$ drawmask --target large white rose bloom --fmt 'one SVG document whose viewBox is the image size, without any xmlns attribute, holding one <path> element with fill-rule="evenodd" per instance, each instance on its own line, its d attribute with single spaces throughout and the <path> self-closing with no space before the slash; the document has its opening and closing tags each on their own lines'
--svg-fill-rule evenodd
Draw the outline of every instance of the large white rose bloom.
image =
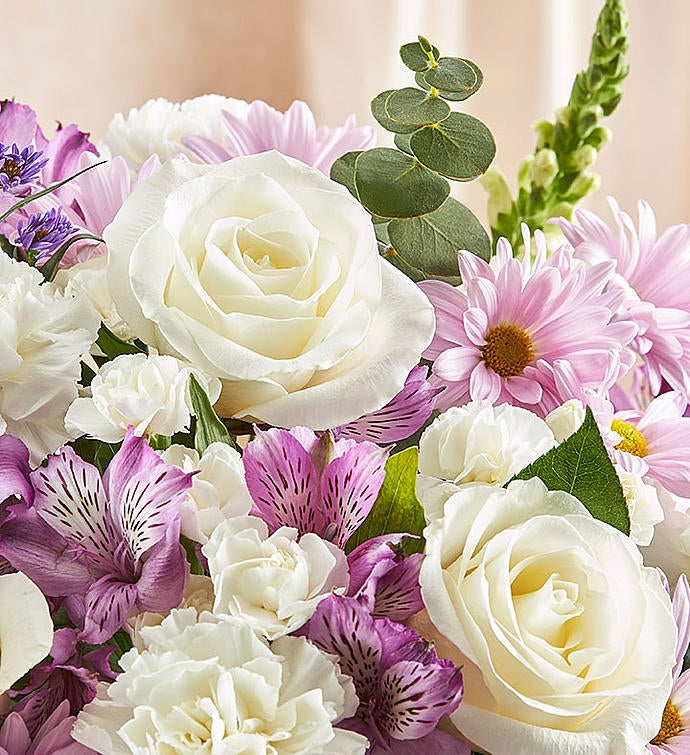
<svg viewBox="0 0 690 755">
<path fill-rule="evenodd" d="M 417 494 L 424 507 L 428 520 L 439 515 L 443 501 L 460 487 L 469 484 L 503 485 L 523 469 L 556 445 L 554 435 L 544 420 L 528 410 L 506 404 L 494 406 L 489 401 L 473 401 L 461 407 L 453 407 L 442 413 L 421 435 L 419 450 L 419 473 L 417 479 Z"/>
<path fill-rule="evenodd" d="M 164 161 L 179 154 L 190 154 L 182 142 L 183 137 L 198 134 L 222 143 L 226 137 L 221 112 L 225 110 L 240 116 L 245 116 L 250 106 L 245 101 L 211 94 L 187 100 L 181 103 L 171 102 L 163 98 L 150 99 L 139 108 L 131 108 L 127 116 L 118 112 L 110 122 L 106 134 L 105 145 L 113 155 L 120 155 L 125 158 L 130 168 L 136 172 L 152 154 L 157 154 Z"/>
<path fill-rule="evenodd" d="M 108 282 L 118 312 L 137 335 L 160 352 L 176 356 L 221 379 L 224 387 L 217 409 L 222 416 L 257 420 L 284 428 L 299 425 L 320 429 L 341 425 L 383 406 L 398 392 L 434 333 L 433 308 L 418 287 L 379 255 L 370 217 L 346 189 L 314 169 L 273 151 L 212 165 L 195 165 L 181 158 L 171 160 L 134 190 L 104 234 L 109 249 Z"/>
<path fill-rule="evenodd" d="M 65 420 L 68 430 L 77 436 L 86 434 L 103 442 L 114 443 L 124 440 L 128 426 L 132 426 L 138 436 L 156 434 L 167 436 L 189 429 L 192 411 L 189 384 L 190 377 L 193 373 L 213 402 L 218 398 L 220 387 L 218 380 L 170 356 L 135 354 L 124 354 L 103 365 L 91 382 L 88 396 L 77 398 L 69 408 Z"/>
<path fill-rule="evenodd" d="M 358 703 L 350 677 L 341 675 L 335 662 L 303 638 L 284 637 L 267 647 L 243 620 L 203 614 L 198 622 L 195 609 L 174 610 L 159 626 L 140 630 L 147 647 L 141 654 L 134 648 L 121 657 L 122 672 L 113 684 L 101 686 L 98 697 L 79 714 L 73 733 L 75 739 L 99 752 L 114 755 L 158 755 L 162 753 L 242 753 L 246 755 L 364 755 L 368 741 L 361 735 L 334 727 L 337 722 L 354 714 Z"/>
<path fill-rule="evenodd" d="M 446 500 L 443 515 L 426 528 L 426 556 L 421 571 L 422 595 L 430 617 L 439 632 L 459 649 L 465 683 L 463 703 L 450 718 L 471 743 L 496 755 L 624 755 L 639 755 L 657 732 L 670 690 L 676 631 L 669 597 L 656 570 L 643 566 L 639 552 L 631 540 L 613 528 L 593 518 L 576 498 L 564 492 L 549 492 L 539 479 L 512 482 L 508 487 L 468 486 Z"/>
<path fill-rule="evenodd" d="M 7 433 L 20 438 L 30 449 L 32 464 L 37 464 L 71 438 L 65 427 L 64 421 L 67 408 L 77 396 L 77 385 L 81 372 L 80 363 L 81 355 L 88 351 L 95 340 L 100 321 L 86 297 L 63 296 L 53 284 L 42 284 L 43 278 L 39 271 L 0 253 L 0 434 Z"/>
<path fill-rule="evenodd" d="M 214 613 L 232 615 L 244 619 L 260 634 L 271 640 L 293 631 L 304 625 L 315 611 L 318 604 L 334 590 L 344 594 L 349 584 L 349 574 L 346 556 L 340 549 L 313 533 L 299 534 L 295 528 L 282 527 L 269 536 L 268 528 L 264 521 L 256 517 L 242 517 L 221 522 L 202 551 L 207 558 L 215 592 Z"/>
<path fill-rule="evenodd" d="M 681 574 L 690 574 L 690 498 L 684 498 L 671 493 L 656 482 L 655 487 L 664 516 L 663 521 L 657 524 L 654 528 L 653 538 L 649 546 L 642 549 L 645 564 L 662 569 L 673 587 Z"/>
<path fill-rule="evenodd" d="M 53 625 L 47 601 L 37 586 L 21 573 L 0 575 L 0 656 L 0 694 L 5 691 L 50 652 L 53 638 Z"/>
<path fill-rule="evenodd" d="M 181 533 L 199 543 L 205 543 L 219 524 L 226 519 L 245 516 L 250 512 L 253 502 L 246 485 L 243 465 L 240 454 L 228 444 L 221 442 L 216 442 L 209 445 L 200 457 L 197 451 L 175 443 L 160 454 L 163 460 L 187 472 L 198 472 L 193 478 L 191 487 L 181 509 Z"/>
</svg>

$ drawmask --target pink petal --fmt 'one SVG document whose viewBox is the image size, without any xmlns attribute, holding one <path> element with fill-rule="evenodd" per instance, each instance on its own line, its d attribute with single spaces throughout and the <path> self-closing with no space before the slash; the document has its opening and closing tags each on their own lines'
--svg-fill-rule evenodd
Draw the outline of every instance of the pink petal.
<svg viewBox="0 0 690 755">
<path fill-rule="evenodd" d="M 137 582 L 137 605 L 141 610 L 148 611 L 164 612 L 178 606 L 182 600 L 188 568 L 185 552 L 179 541 L 179 522 L 166 530 L 164 539 L 156 545 L 142 566 L 141 574 Z"/>
<path fill-rule="evenodd" d="M 473 370 L 470 376 L 470 393 L 472 400 L 487 400 L 491 403 L 495 403 L 499 398 L 502 388 L 502 381 L 499 375 L 486 367 L 484 362 L 480 361 Z"/>
<path fill-rule="evenodd" d="M 15 495 L 29 505 L 33 502 L 34 490 L 30 483 L 29 451 L 22 441 L 9 435 L 1 435 L 0 440 L 0 504 Z"/>
<path fill-rule="evenodd" d="M 487 316 L 482 310 L 475 308 L 470 308 L 464 313 L 463 322 L 465 332 L 470 341 L 477 346 L 484 346 L 486 343 L 485 335 L 488 328 L 488 321 Z"/>
<path fill-rule="evenodd" d="M 538 404 L 542 397 L 543 390 L 539 383 L 526 377 L 518 376 L 511 376 L 506 379 L 504 383 L 506 390 L 516 399 L 524 404 Z"/>
<path fill-rule="evenodd" d="M 86 594 L 85 607 L 86 611 L 83 638 L 87 642 L 93 644 L 100 644 L 110 638 L 117 630 L 123 626 L 130 611 L 136 602 L 137 590 L 136 584 L 120 582 L 115 576 L 106 575 L 93 584 Z"/>
</svg>

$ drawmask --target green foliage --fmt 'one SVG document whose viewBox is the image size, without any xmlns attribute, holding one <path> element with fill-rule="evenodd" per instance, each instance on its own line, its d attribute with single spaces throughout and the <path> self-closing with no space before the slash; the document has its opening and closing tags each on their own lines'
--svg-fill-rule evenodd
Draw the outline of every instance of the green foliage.
<svg viewBox="0 0 690 755">
<path fill-rule="evenodd" d="M 447 179 L 469 181 L 486 171 L 495 154 L 494 140 L 488 128 L 476 118 L 452 111 L 447 101 L 462 101 L 478 90 L 484 78 L 476 63 L 461 58 L 441 57 L 439 50 L 422 36 L 417 41 L 403 45 L 399 50 L 403 63 L 414 72 L 416 86 L 380 92 L 371 102 L 372 114 L 381 126 L 393 134 L 396 149 L 380 147 L 365 151 L 348 153 L 335 162 L 330 177 L 345 186 L 371 214 L 382 255 L 415 280 L 434 278 L 457 281 L 457 251 L 463 248 L 488 259 L 487 236 L 476 217 L 461 203 L 449 199 L 450 187 Z M 413 248 L 421 243 L 425 248 Z"/>
<path fill-rule="evenodd" d="M 200 575 L 205 575 L 206 573 L 198 557 L 196 549 L 196 543 L 192 540 L 183 535 L 180 536 L 180 541 L 185 551 L 187 560 L 190 566 L 190 570 L 191 574 Z"/>
<path fill-rule="evenodd" d="M 140 353 L 147 354 L 149 349 L 140 341 L 128 342 L 121 339 L 109 330 L 105 324 L 101 324 L 98 333 L 96 344 L 105 355 L 108 362 L 118 356 L 125 354 L 136 354 Z"/>
<path fill-rule="evenodd" d="M 418 217 L 393 220 L 387 226 L 391 249 L 386 256 L 390 261 L 414 280 L 433 278 L 441 279 L 454 285 L 459 284 L 457 249 L 473 249 L 476 254 L 486 260 L 490 259 L 491 243 L 483 227 L 471 211 L 455 199 L 450 197 L 435 211 Z"/>
<path fill-rule="evenodd" d="M 103 242 L 103 239 L 90 233 L 81 233 L 72 236 L 65 241 L 51 256 L 43 265 L 38 268 L 47 282 L 52 281 L 58 269 L 59 264 L 70 246 L 79 241 L 84 240 L 90 240 Z"/>
<path fill-rule="evenodd" d="M 423 551 L 424 542 L 421 536 L 425 525 L 425 520 L 423 510 L 417 499 L 415 489 L 418 460 L 418 448 L 412 447 L 389 457 L 386 466 L 386 476 L 374 506 L 365 520 L 349 541 L 346 548 L 347 553 L 351 551 L 358 545 L 373 537 L 385 534 L 402 533 L 421 537 L 406 539 L 405 548 L 407 553 Z"/>
<path fill-rule="evenodd" d="M 576 76 L 567 105 L 557 111 L 554 122 L 542 121 L 536 124 L 537 142 L 534 153 L 523 161 L 519 173 L 517 198 L 505 201 L 505 180 L 494 168 L 481 180 L 489 195 L 489 208 L 494 244 L 500 236 L 506 236 L 516 250 L 522 246 L 520 225 L 525 222 L 532 230 L 544 227 L 550 218 L 560 216 L 571 218 L 575 204 L 599 187 L 599 178 L 592 170 L 598 151 L 610 138 L 610 131 L 601 125 L 602 118 L 612 113 L 622 98 L 622 83 L 628 72 L 625 56 L 628 48 L 628 23 L 624 0 L 605 0 L 592 41 L 588 67 Z"/>
<path fill-rule="evenodd" d="M 611 525 L 629 536 L 630 522 L 628 509 L 619 478 L 609 456 L 592 413 L 588 407 L 584 422 L 578 430 L 558 446 L 548 452 L 521 471 L 514 479 L 528 479 L 538 476 L 550 490 L 561 490 L 570 493 L 580 500 L 594 517 Z"/>
<path fill-rule="evenodd" d="M 400 218 L 417 216 L 437 209 L 445 200 L 449 193 L 449 184 L 435 173 L 423 166 L 413 158 L 397 150 L 380 147 L 362 152 L 355 161 L 354 183 L 358 198 L 364 207 L 373 214 L 388 218 Z M 395 191 L 390 190 L 391 185 L 395 186 Z"/>
<path fill-rule="evenodd" d="M 119 664 L 120 658 L 134 646 L 129 635 L 124 629 L 119 629 L 107 643 L 115 647 L 115 649 L 109 658 L 109 664 L 112 670 L 116 673 L 121 673 L 122 669 Z"/>
<path fill-rule="evenodd" d="M 206 448 L 214 442 L 222 442 L 237 448 L 235 442 L 225 426 L 217 416 L 205 391 L 195 376 L 191 373 L 189 381 L 189 391 L 194 413 L 196 417 L 196 423 L 194 437 L 194 445 L 197 452 L 202 455 Z"/>
</svg>

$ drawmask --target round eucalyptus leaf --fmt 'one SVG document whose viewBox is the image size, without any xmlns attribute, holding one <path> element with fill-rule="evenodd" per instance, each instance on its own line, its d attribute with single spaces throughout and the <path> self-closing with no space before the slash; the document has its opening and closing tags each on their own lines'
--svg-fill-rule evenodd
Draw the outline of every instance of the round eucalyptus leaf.
<svg viewBox="0 0 690 755">
<path fill-rule="evenodd" d="M 391 132 L 396 133 L 411 133 L 416 130 L 417 126 L 405 124 L 391 119 L 387 114 L 385 108 L 385 103 L 389 96 L 393 94 L 397 90 L 386 90 L 378 95 L 372 100 L 370 105 L 371 111 L 374 117 L 382 127 Z"/>
<path fill-rule="evenodd" d="M 414 217 L 433 211 L 443 203 L 450 191 L 450 186 L 446 180 L 422 165 L 414 158 L 396 149 L 381 147 L 361 152 L 355 164 L 354 183 L 360 203 L 371 213 L 388 218 Z"/>
<path fill-rule="evenodd" d="M 427 69 L 430 63 L 429 56 L 422 48 L 419 42 L 415 42 L 402 45 L 399 51 L 400 56 L 404 64 L 410 69 L 414 71 L 423 71 Z M 433 46 L 432 53 L 435 59 L 438 59 L 440 55 L 439 49 Z"/>
<path fill-rule="evenodd" d="M 424 77 L 424 72 L 416 72 L 415 75 L 415 82 L 417 86 L 426 91 L 429 91 L 431 87 L 426 81 Z"/>
<path fill-rule="evenodd" d="M 355 163 L 357 158 L 361 153 L 360 150 L 346 153 L 335 161 L 331 167 L 330 178 L 346 187 L 354 197 L 358 198 L 354 182 Z"/>
<path fill-rule="evenodd" d="M 410 147 L 410 140 L 411 134 L 395 134 L 394 138 L 394 142 L 397 147 L 402 151 L 414 157 L 413 153 Z"/>
<path fill-rule="evenodd" d="M 435 124 L 447 118 L 451 111 L 449 106 L 444 100 L 437 97 L 430 97 L 425 91 L 412 87 L 393 91 L 385 101 L 385 111 L 389 118 L 398 123 L 416 128 L 425 125 Z"/>
<path fill-rule="evenodd" d="M 410 148 L 417 159 L 424 165 L 432 170 L 455 180 L 464 181 L 472 180 L 486 171 L 495 156 L 496 146 L 492 135 L 487 126 L 477 119 L 464 113 L 452 113 L 448 118 L 437 124 L 420 128 L 410 138 Z"/>
<path fill-rule="evenodd" d="M 452 92 L 437 88 L 438 96 L 449 101 L 462 101 L 467 99 L 475 93 L 476 93 L 483 83 L 483 74 L 480 68 L 472 61 L 463 59 L 466 64 L 474 69 L 476 76 L 476 82 L 472 88 L 462 92 Z"/>
<path fill-rule="evenodd" d="M 491 243 L 481 223 L 467 207 L 450 196 L 436 211 L 417 217 L 391 220 L 388 226 L 390 242 L 398 255 L 411 267 L 416 269 L 426 278 L 454 279 L 458 277 L 458 250 L 465 249 L 488 261 L 491 254 Z"/>
<path fill-rule="evenodd" d="M 465 93 L 471 90 L 476 86 L 478 77 L 476 64 L 470 65 L 470 61 L 460 58 L 452 58 L 444 57 L 439 60 L 436 66 L 426 71 L 423 75 L 426 82 L 437 89 L 449 93 Z"/>
</svg>

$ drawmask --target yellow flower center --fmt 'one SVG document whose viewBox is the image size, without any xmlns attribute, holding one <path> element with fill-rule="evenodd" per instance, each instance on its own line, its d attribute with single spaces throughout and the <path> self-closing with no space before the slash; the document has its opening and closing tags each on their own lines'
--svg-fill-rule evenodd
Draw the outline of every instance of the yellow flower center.
<svg viewBox="0 0 690 755">
<path fill-rule="evenodd" d="M 486 344 L 481 349 L 482 355 L 488 367 L 502 377 L 507 377 L 521 375 L 534 358 L 535 353 L 532 341 L 528 333 L 512 324 L 501 324 L 488 330 L 485 336 Z"/>
<path fill-rule="evenodd" d="M 663 745 L 670 739 L 676 736 L 683 731 L 683 727 L 681 718 L 677 709 L 669 699 L 663 712 L 661 726 L 658 734 L 650 743 L 654 745 Z"/>
<path fill-rule="evenodd" d="M 646 440 L 643 434 L 631 423 L 620 419 L 613 419 L 611 429 L 623 438 L 614 448 L 640 457 L 645 457 L 648 453 L 648 448 Z"/>
</svg>

